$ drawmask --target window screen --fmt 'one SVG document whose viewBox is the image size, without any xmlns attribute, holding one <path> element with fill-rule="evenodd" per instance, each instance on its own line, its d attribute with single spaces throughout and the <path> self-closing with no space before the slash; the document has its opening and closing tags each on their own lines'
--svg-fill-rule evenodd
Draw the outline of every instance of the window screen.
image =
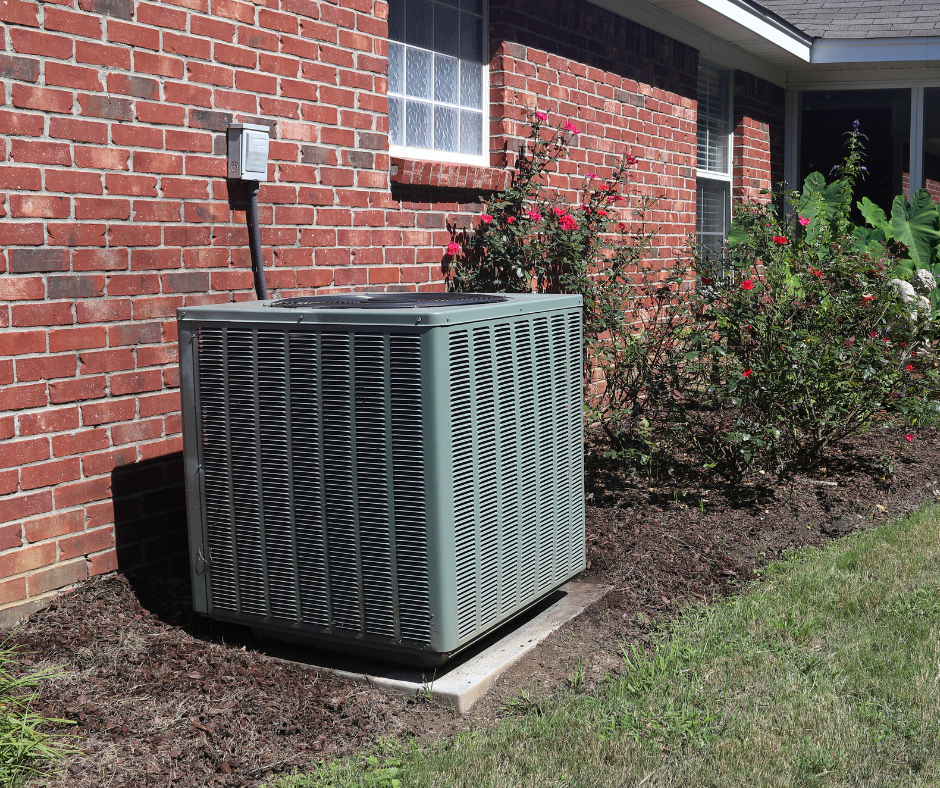
<svg viewBox="0 0 940 788">
<path fill-rule="evenodd" d="M 697 123 L 698 169 L 714 173 L 730 174 L 730 144 L 729 131 L 730 111 L 729 72 L 701 61 L 698 74 L 698 102 Z"/>
<path fill-rule="evenodd" d="M 716 259 L 720 256 L 730 223 L 730 204 L 729 183 L 700 177 L 697 182 L 697 240 L 704 253 L 710 252 L 709 258 Z"/>
<path fill-rule="evenodd" d="M 389 0 L 389 91 L 390 143 L 396 145 L 478 156 L 484 153 L 484 53 L 483 0 Z"/>
</svg>

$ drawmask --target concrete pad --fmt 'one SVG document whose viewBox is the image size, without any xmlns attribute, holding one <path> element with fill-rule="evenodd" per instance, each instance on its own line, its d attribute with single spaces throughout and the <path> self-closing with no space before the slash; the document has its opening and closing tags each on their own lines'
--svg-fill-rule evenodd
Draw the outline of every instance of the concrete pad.
<svg viewBox="0 0 940 788">
<path fill-rule="evenodd" d="M 412 695 L 427 693 L 454 706 L 461 713 L 465 713 L 488 691 L 500 674 L 552 633 L 607 593 L 611 587 L 597 584 L 571 582 L 563 586 L 533 611 L 505 625 L 471 649 L 439 668 L 409 669 L 387 663 L 375 663 L 360 671 L 344 669 L 339 659 L 323 660 L 332 663 L 321 667 L 343 677 L 367 681 L 384 688 Z"/>
</svg>

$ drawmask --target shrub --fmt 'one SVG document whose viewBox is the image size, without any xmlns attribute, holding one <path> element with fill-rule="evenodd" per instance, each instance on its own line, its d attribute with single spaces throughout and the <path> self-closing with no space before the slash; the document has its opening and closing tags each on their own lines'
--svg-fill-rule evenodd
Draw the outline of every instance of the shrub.
<svg viewBox="0 0 940 788">
<path fill-rule="evenodd" d="M 553 130 L 537 112 L 510 187 L 490 200 L 478 226 L 449 246 L 451 282 L 456 290 L 492 292 L 564 292 L 581 294 L 585 301 L 585 374 L 589 418 L 605 430 L 608 456 L 629 469 L 651 471 L 682 453 L 736 481 L 755 466 L 782 474 L 817 463 L 827 447 L 885 417 L 916 426 L 936 413 L 931 347 L 938 318 L 911 312 L 889 280 L 906 265 L 896 256 L 908 249 L 897 238 L 912 235 L 898 219 L 892 240 L 883 232 L 855 228 L 850 217 L 855 180 L 864 173 L 862 136 L 856 127 L 848 136 L 848 154 L 832 184 L 817 172 L 807 177 L 803 192 L 765 193 L 765 201 L 738 206 L 726 252 L 716 261 L 693 247 L 690 257 L 694 272 L 681 261 L 668 271 L 657 270 L 650 259 L 655 235 L 645 221 L 654 201 L 630 195 L 629 174 L 636 160 L 626 155 L 605 179 L 589 174 L 583 185 L 584 204 L 574 205 L 546 185 L 546 177 L 566 154 L 576 130 L 570 123 Z M 925 239 L 926 209 L 920 209 L 913 224 Z"/>
<path fill-rule="evenodd" d="M 630 172 L 637 160 L 628 154 L 617 161 L 605 179 L 592 172 L 585 176 L 581 192 L 584 202 L 576 205 L 546 184 L 549 176 L 566 155 L 578 131 L 570 121 L 560 128 L 549 127 L 545 113 L 537 112 L 531 115 L 529 143 L 520 153 L 510 186 L 487 202 L 479 223 L 471 232 L 447 247 L 451 255 L 450 280 L 454 290 L 465 292 L 502 292 L 577 293 L 585 299 L 585 332 L 595 337 L 628 320 L 623 304 L 639 262 L 648 256 L 654 234 L 646 229 L 645 218 L 654 201 L 629 195 Z M 632 221 L 619 221 L 625 207 L 631 213 Z"/>
<path fill-rule="evenodd" d="M 570 122 L 559 128 L 549 126 L 544 113 L 532 114 L 529 139 L 518 160 L 511 185 L 488 201 L 478 226 L 447 249 L 452 256 L 450 275 L 454 290 L 482 292 L 564 292 L 582 295 L 585 306 L 585 377 L 589 419 L 603 427 L 609 439 L 608 455 L 636 468 L 652 466 L 662 448 L 661 436 L 676 419 L 675 410 L 680 404 L 673 394 L 693 384 L 685 375 L 686 364 L 678 351 L 685 328 L 685 296 L 692 277 L 691 270 L 680 266 L 665 271 L 654 268 L 650 257 L 656 232 L 647 227 L 647 214 L 656 201 L 631 193 L 630 175 L 637 159 L 627 154 L 610 167 L 607 178 L 588 173 L 582 185 L 583 204 L 575 205 L 547 185 L 548 176 L 566 156 L 577 130 Z"/>
<path fill-rule="evenodd" d="M 826 447 L 886 416 L 915 426 L 937 410 L 931 395 L 936 373 L 926 362 L 937 318 L 912 312 L 889 283 L 897 262 L 885 248 L 861 248 L 849 219 L 854 181 L 861 171 L 861 137 L 856 129 L 849 133 L 849 153 L 840 170 L 840 179 L 829 186 L 818 173 L 808 179 L 811 189 L 772 196 L 769 202 L 744 204 L 737 213 L 722 277 L 705 261 L 699 264 L 702 284 L 696 295 L 706 320 L 699 328 L 701 373 L 707 384 L 705 411 L 691 412 L 693 443 L 706 461 L 730 477 L 739 477 L 754 465 L 781 473 L 815 464 Z"/>
</svg>

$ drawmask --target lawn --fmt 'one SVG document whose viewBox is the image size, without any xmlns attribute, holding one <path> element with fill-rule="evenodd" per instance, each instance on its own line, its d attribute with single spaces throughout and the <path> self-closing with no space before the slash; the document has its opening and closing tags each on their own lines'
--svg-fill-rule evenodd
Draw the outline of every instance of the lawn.
<svg viewBox="0 0 940 788">
<path fill-rule="evenodd" d="M 803 549 L 763 568 L 760 578 L 742 593 L 711 605 L 692 608 L 661 630 L 647 651 L 627 646 L 621 671 L 590 689 L 575 671 L 568 691 L 533 704 L 521 693 L 507 705 L 502 723 L 425 746 L 395 744 L 271 784 L 281 788 L 321 788 L 325 786 L 439 786 L 571 788 L 578 786 L 936 786 L 940 777 L 940 507 L 929 507 L 873 530 L 857 533 L 822 548 Z"/>
</svg>

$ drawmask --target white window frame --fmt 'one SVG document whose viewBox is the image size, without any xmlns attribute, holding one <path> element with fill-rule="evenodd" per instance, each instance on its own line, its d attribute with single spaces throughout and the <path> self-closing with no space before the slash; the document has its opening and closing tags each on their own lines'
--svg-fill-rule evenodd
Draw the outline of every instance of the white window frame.
<svg viewBox="0 0 940 788">
<path fill-rule="evenodd" d="M 483 137 L 482 142 L 483 152 L 479 155 L 458 153 L 389 143 L 389 156 L 394 157 L 415 160 L 489 167 L 491 151 L 489 144 L 490 138 L 491 103 L 490 98 L 489 62 L 484 62 L 482 76 L 482 123 Z M 483 11 L 482 16 L 482 44 L 485 50 L 481 54 L 484 60 L 489 47 L 488 28 L 489 0 L 482 0 Z M 435 51 L 388 39 L 388 43 L 400 43 L 404 46 L 431 52 L 433 54 L 442 54 Z M 387 93 L 387 97 L 391 97 L 391 93 Z"/>
</svg>

